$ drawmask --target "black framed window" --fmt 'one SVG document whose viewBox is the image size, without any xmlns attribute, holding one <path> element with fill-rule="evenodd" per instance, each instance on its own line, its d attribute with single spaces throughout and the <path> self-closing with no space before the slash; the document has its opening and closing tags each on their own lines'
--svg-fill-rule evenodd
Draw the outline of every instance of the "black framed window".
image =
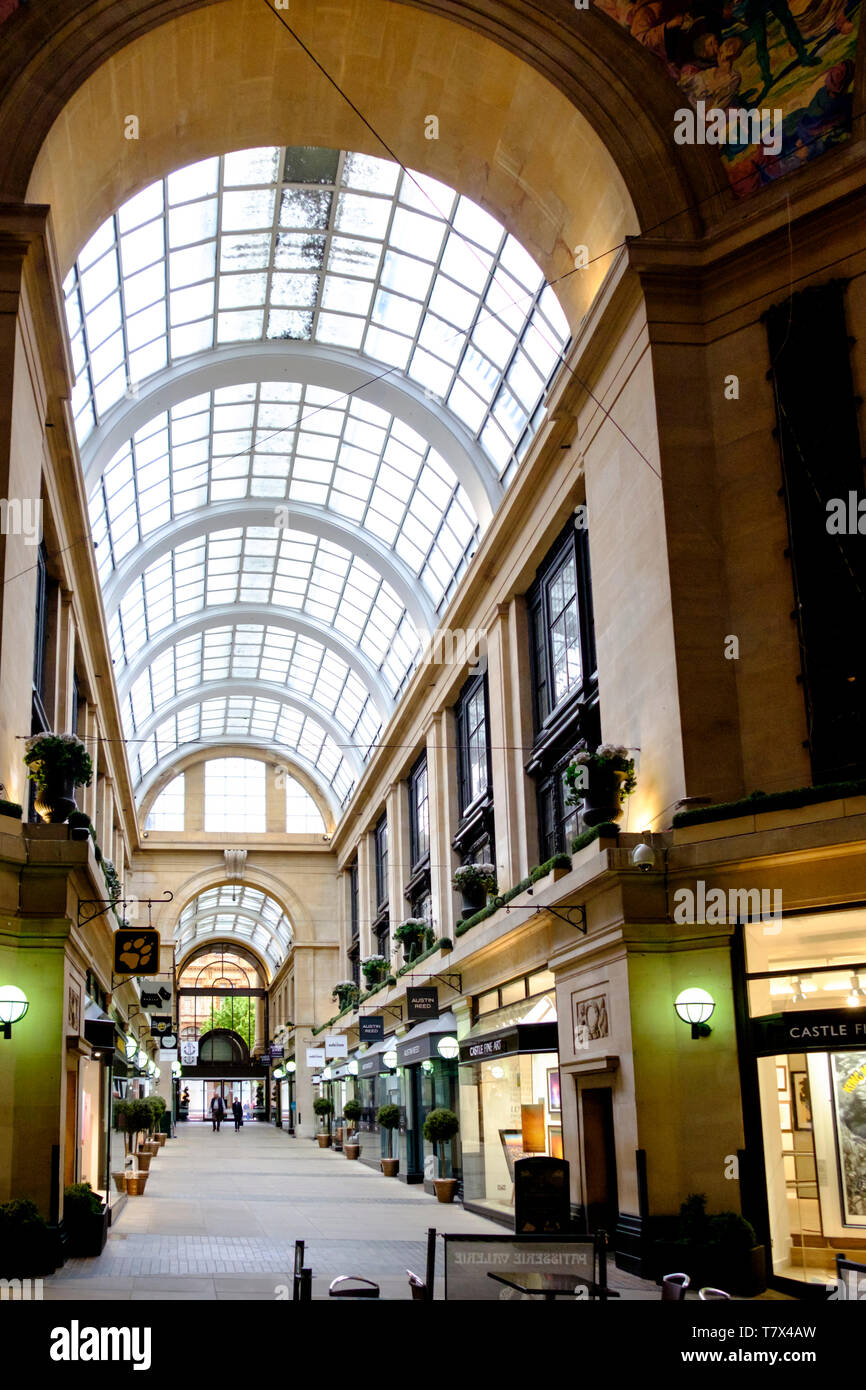
<svg viewBox="0 0 866 1390">
<path fill-rule="evenodd" d="M 376 940 L 376 951 L 388 961 L 390 958 L 390 923 L 387 914 L 382 921 L 375 926 L 374 933 Z"/>
<path fill-rule="evenodd" d="M 409 781 L 410 835 L 410 847 L 411 861 L 413 869 L 429 856 L 429 821 L 428 774 L 426 754 L 415 766 L 410 774 Z"/>
<path fill-rule="evenodd" d="M 359 892 L 358 863 L 356 859 L 349 867 L 349 872 L 350 918 L 351 934 L 353 941 L 359 936 Z"/>
<path fill-rule="evenodd" d="M 486 675 L 479 675 L 464 686 L 456 707 L 457 740 L 460 784 L 460 811 L 462 816 L 488 791 L 490 784 L 489 716 Z"/>
<path fill-rule="evenodd" d="M 585 530 L 577 530 L 570 524 L 545 562 L 528 596 L 532 636 L 536 728 L 540 728 L 559 707 L 587 690 L 595 681 L 595 655 L 587 535 Z"/>
<path fill-rule="evenodd" d="M 377 910 L 381 910 L 387 906 L 389 893 L 388 886 L 388 827 L 387 816 L 383 815 L 375 827 L 374 832 L 374 842 L 376 897 Z"/>
<path fill-rule="evenodd" d="M 562 763 L 548 776 L 540 780 L 537 785 L 539 824 L 539 835 L 541 862 L 545 862 L 556 853 L 570 853 L 572 840 L 578 833 L 578 806 L 568 804 L 569 788 L 565 781 L 565 771 L 570 758 Z"/>
<path fill-rule="evenodd" d="M 356 985 L 360 986 L 361 979 L 360 966 L 360 948 L 356 941 L 347 953 L 350 970 L 350 976 L 352 980 Z"/>
<path fill-rule="evenodd" d="M 77 673 L 74 672 L 72 686 L 71 719 L 70 731 L 74 733 L 78 733 L 78 726 L 80 706 L 80 690 L 78 677 Z"/>
</svg>

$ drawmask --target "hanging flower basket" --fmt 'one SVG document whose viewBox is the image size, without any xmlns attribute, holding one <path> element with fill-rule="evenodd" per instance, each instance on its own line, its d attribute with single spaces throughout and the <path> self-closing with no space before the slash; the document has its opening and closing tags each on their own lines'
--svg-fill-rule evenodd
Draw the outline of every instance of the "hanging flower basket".
<svg viewBox="0 0 866 1390">
<path fill-rule="evenodd" d="M 377 953 L 361 961 L 361 969 L 369 989 L 383 981 L 388 971 L 389 961 L 383 956 Z"/>
<path fill-rule="evenodd" d="M 344 981 L 336 984 L 332 992 L 332 997 L 337 1000 L 341 1011 L 356 1003 L 360 994 L 360 987 L 353 981 Z"/>
<path fill-rule="evenodd" d="M 623 813 L 622 801 L 635 790 L 636 784 L 634 761 L 627 748 L 621 745 L 602 744 L 593 752 L 581 750 L 565 770 L 565 780 L 569 788 L 568 802 L 572 805 L 583 804 L 582 816 L 584 824 L 589 827 L 619 820 Z"/>
<path fill-rule="evenodd" d="M 396 939 L 401 942 L 404 952 L 404 958 L 407 963 L 416 958 L 424 948 L 429 933 L 432 939 L 432 930 L 428 922 L 424 919 L 415 919 L 411 918 L 406 920 L 398 926 L 394 934 Z"/>
<path fill-rule="evenodd" d="M 28 768 L 28 777 L 36 784 L 37 792 L 34 802 L 37 812 L 45 823 L 64 823 L 76 807 L 74 791 L 77 785 L 90 786 L 94 767 L 82 741 L 76 735 L 47 733 L 32 737 L 27 742 L 23 760 Z"/>
<path fill-rule="evenodd" d="M 489 896 L 494 895 L 498 892 L 498 883 L 494 864 L 485 861 L 461 866 L 453 874 L 452 885 L 462 895 L 462 917 L 464 921 L 486 906 Z"/>
</svg>

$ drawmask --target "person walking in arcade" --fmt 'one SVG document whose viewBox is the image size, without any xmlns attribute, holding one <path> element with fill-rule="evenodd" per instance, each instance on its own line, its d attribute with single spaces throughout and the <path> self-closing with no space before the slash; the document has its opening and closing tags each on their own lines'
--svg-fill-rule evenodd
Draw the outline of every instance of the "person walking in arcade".
<svg viewBox="0 0 866 1390">
<path fill-rule="evenodd" d="M 222 1121 L 226 1113 L 226 1108 L 221 1094 L 216 1094 L 212 1099 L 210 1107 L 212 1118 L 212 1129 L 219 1133 Z"/>
</svg>

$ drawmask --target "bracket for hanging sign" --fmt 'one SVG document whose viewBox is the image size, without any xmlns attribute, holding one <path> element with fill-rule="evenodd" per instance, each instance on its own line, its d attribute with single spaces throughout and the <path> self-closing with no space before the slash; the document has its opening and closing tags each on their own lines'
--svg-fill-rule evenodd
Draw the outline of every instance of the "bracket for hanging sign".
<svg viewBox="0 0 866 1390">
<path fill-rule="evenodd" d="M 413 980 L 416 978 L 423 980 L 440 980 L 445 982 L 447 986 L 457 993 L 462 993 L 462 974 L 455 972 L 440 974 L 417 974 L 410 972 L 402 978 L 409 980 Z M 455 980 L 458 981 L 456 985 L 451 982 Z"/>
<path fill-rule="evenodd" d="M 585 904 L 551 906 L 547 905 L 543 907 L 532 905 L 525 905 L 509 903 L 506 907 L 506 912 L 523 910 L 528 911 L 535 915 L 542 913 L 548 913 L 553 915 L 585 935 L 588 931 Z M 572 914 L 577 914 L 577 921 L 575 918 Z"/>
<path fill-rule="evenodd" d="M 163 904 L 173 901 L 173 893 L 167 889 L 160 899 L 140 899 L 134 896 L 126 898 L 96 898 L 88 900 L 79 899 L 78 908 L 78 927 L 82 928 L 101 915 L 108 909 L 124 906 L 128 903 L 137 903 L 148 907 L 148 928 L 152 927 L 152 906 L 155 902 Z M 83 917 L 81 908 L 96 905 L 100 905 L 95 912 Z"/>
<path fill-rule="evenodd" d="M 381 1013 L 391 1013 L 401 1021 L 403 1021 L 403 1007 L 399 1005 L 381 1006 L 372 1009 L 370 1014 L 359 1014 L 359 1017 L 369 1017 Z"/>
</svg>

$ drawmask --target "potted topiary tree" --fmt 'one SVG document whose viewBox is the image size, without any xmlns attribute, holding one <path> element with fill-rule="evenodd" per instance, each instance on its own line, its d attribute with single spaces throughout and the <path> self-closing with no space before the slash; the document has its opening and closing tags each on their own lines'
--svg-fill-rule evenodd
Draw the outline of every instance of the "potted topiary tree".
<svg viewBox="0 0 866 1390">
<path fill-rule="evenodd" d="M 322 1128 L 317 1136 L 318 1143 L 320 1148 L 331 1147 L 331 1116 L 333 1112 L 333 1103 L 327 1096 L 317 1096 L 312 1103 L 315 1114 L 320 1118 Z"/>
<path fill-rule="evenodd" d="M 452 885 L 462 896 L 462 917 L 464 921 L 487 905 L 488 896 L 498 893 L 498 883 L 494 864 L 486 862 L 465 864 L 453 872 Z"/>
<path fill-rule="evenodd" d="M 149 1159 L 144 1167 L 141 1162 L 142 1158 L 147 1159 L 147 1153 L 141 1153 L 140 1136 L 149 1130 L 151 1122 L 151 1110 L 145 1099 L 134 1099 L 126 1102 L 125 1125 L 127 1140 L 136 1168 L 127 1174 L 126 1188 L 128 1195 L 143 1195 L 148 1175 Z"/>
<path fill-rule="evenodd" d="M 433 1145 L 434 1157 L 438 1156 L 437 1145 L 451 1142 L 459 1130 L 458 1116 L 452 1111 L 445 1108 L 436 1108 L 428 1113 L 423 1125 L 423 1136 Z M 437 1164 L 440 1175 L 433 1180 L 438 1201 L 445 1203 L 453 1202 L 457 1187 L 457 1179 L 441 1177 L 441 1156 L 439 1154 Z"/>
<path fill-rule="evenodd" d="M 153 1126 L 151 1132 L 151 1140 L 161 1149 L 165 1144 L 167 1136 L 162 1130 L 163 1117 L 166 1111 L 166 1103 L 163 1097 L 156 1093 L 147 1098 L 148 1103 L 153 1113 Z"/>
<path fill-rule="evenodd" d="M 100 1255 L 106 1244 L 108 1231 L 108 1208 L 93 1191 L 89 1181 L 68 1186 L 64 1189 L 64 1207 L 63 1220 L 69 1239 L 69 1252 L 73 1257 L 92 1257 Z"/>
<path fill-rule="evenodd" d="M 362 1107 L 359 1101 L 355 1098 L 347 1100 L 343 1108 L 344 1118 L 352 1124 L 352 1130 L 344 1142 L 344 1152 L 347 1159 L 357 1160 L 360 1153 L 360 1145 L 358 1141 L 357 1122 L 360 1118 L 362 1111 Z"/>
<path fill-rule="evenodd" d="M 693 1193 L 682 1204 L 671 1236 L 656 1241 L 657 1269 L 660 1278 L 665 1268 L 676 1268 L 689 1275 L 694 1283 L 709 1284 L 739 1296 L 754 1297 L 766 1289 L 765 1248 L 759 1244 L 754 1228 L 741 1214 L 729 1211 L 710 1216 L 706 1211 L 706 1195 Z"/>
<path fill-rule="evenodd" d="M 386 1131 L 388 1152 L 387 1157 L 381 1158 L 380 1162 L 383 1174 L 387 1177 L 396 1177 L 399 1169 L 399 1159 L 392 1157 L 392 1132 L 400 1126 L 400 1111 L 397 1105 L 388 1102 L 377 1110 L 376 1122 L 380 1129 Z"/>
<path fill-rule="evenodd" d="M 74 792 L 76 785 L 90 786 L 93 770 L 92 760 L 82 741 L 74 734 L 43 733 L 27 740 L 24 761 L 28 768 L 28 778 L 36 783 L 37 791 L 34 806 L 44 823 L 63 823 L 76 807 Z"/>
</svg>

